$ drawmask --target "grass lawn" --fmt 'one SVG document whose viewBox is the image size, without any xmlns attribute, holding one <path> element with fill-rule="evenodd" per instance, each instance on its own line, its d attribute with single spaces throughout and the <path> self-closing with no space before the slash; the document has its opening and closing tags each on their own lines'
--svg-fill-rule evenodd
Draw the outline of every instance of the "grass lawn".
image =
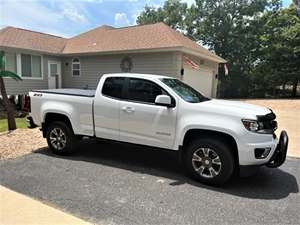
<svg viewBox="0 0 300 225">
<path fill-rule="evenodd" d="M 17 129 L 18 128 L 27 128 L 26 118 L 25 117 L 23 118 L 16 118 Z M 0 119 L 0 132 L 3 132 L 8 130 L 7 121 L 7 119 Z"/>
</svg>

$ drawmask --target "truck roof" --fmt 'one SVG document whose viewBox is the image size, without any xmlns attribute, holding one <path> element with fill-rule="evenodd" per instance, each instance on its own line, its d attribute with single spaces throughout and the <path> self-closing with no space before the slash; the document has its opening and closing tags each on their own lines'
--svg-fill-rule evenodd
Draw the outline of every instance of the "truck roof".
<svg viewBox="0 0 300 225">
<path fill-rule="evenodd" d="M 150 74 L 133 73 L 107 73 L 109 74 L 104 74 L 103 77 L 109 77 L 114 76 L 121 77 L 125 77 L 142 78 L 151 78 L 155 79 L 166 78 L 175 79 L 174 77 L 164 76 L 166 75 Z"/>
</svg>

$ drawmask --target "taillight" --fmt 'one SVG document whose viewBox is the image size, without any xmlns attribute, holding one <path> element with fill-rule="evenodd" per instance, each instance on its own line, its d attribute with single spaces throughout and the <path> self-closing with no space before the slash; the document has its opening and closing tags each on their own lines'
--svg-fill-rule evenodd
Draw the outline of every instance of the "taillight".
<svg viewBox="0 0 300 225">
<path fill-rule="evenodd" d="M 30 114 L 31 110 L 31 103 L 30 96 L 26 95 L 24 97 L 24 102 L 23 106 L 22 111 L 29 112 Z"/>
</svg>

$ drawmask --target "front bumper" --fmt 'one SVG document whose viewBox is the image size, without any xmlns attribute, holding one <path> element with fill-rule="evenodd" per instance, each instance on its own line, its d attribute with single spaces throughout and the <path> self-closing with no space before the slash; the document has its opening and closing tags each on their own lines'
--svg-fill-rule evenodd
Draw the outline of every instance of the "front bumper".
<svg viewBox="0 0 300 225">
<path fill-rule="evenodd" d="M 258 134 L 249 132 L 241 137 L 237 143 L 238 147 L 239 165 L 242 166 L 252 166 L 268 165 L 272 166 L 271 163 L 275 166 L 280 164 L 281 165 L 285 160 L 288 143 L 288 139 L 286 131 L 282 131 L 279 139 L 269 134 Z M 268 154 L 263 157 L 259 158 L 255 156 L 255 149 L 269 149 Z M 274 161 L 273 163 L 270 161 Z"/>
<path fill-rule="evenodd" d="M 239 175 L 242 177 L 246 177 L 254 175 L 259 169 L 260 167 L 264 165 L 270 168 L 276 168 L 280 166 L 285 162 L 287 153 L 288 145 L 288 136 L 286 131 L 282 131 L 280 135 L 280 137 L 274 152 L 271 155 L 267 163 L 256 165 L 240 165 L 239 170 Z"/>
<path fill-rule="evenodd" d="M 276 148 L 268 163 L 267 162 L 266 166 L 271 168 L 275 168 L 280 166 L 285 162 L 287 153 L 288 145 L 288 140 L 289 142 L 288 136 L 286 131 L 282 131 L 280 135 L 280 138 Z"/>
</svg>

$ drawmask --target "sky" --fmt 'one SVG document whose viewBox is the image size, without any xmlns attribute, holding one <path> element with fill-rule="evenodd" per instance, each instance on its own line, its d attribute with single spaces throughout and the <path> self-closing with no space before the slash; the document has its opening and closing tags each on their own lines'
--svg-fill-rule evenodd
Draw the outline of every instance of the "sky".
<svg viewBox="0 0 300 225">
<path fill-rule="evenodd" d="M 146 5 L 157 7 L 162 6 L 165 0 L 0 0 L 0 28 L 8 26 L 12 26 L 47 33 L 64 37 L 71 37 L 91 29 L 105 24 L 106 25 L 117 27 L 131 26 L 136 24 L 136 18 Z M 286 7 L 293 1 L 291 0 L 283 0 L 283 6 Z M 186 2 L 190 5 L 193 4 L 194 0 L 182 0 L 182 2 Z"/>
</svg>

